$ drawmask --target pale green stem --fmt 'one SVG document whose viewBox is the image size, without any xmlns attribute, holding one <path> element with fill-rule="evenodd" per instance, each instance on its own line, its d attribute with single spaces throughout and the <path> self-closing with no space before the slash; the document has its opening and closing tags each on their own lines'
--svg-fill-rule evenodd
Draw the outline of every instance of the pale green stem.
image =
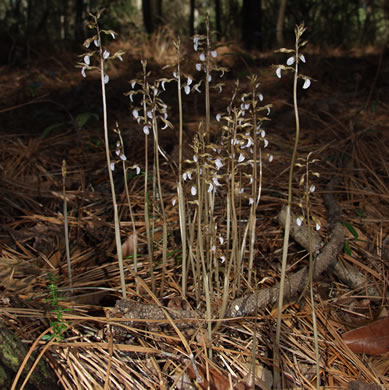
<svg viewBox="0 0 389 390">
<path fill-rule="evenodd" d="M 105 77 L 104 68 L 104 61 L 103 56 L 101 39 L 100 32 L 98 25 L 97 26 L 97 36 L 100 43 L 99 47 L 100 57 L 100 73 L 102 96 L 103 114 L 104 132 L 105 146 L 107 166 L 111 190 L 114 214 L 115 237 L 119 267 L 122 295 L 123 299 L 126 299 L 126 289 L 122 251 L 120 233 L 120 224 L 116 199 L 115 189 L 111 167 L 111 162 L 109 146 L 108 125 L 107 114 L 106 97 L 104 75 Z"/>
<path fill-rule="evenodd" d="M 160 175 L 159 154 L 159 148 L 158 133 L 157 120 L 154 111 L 153 116 L 153 127 L 154 137 L 155 151 L 154 149 L 155 156 L 157 183 L 158 191 L 159 195 L 162 218 L 163 226 L 163 236 L 162 243 L 163 241 L 162 256 L 162 273 L 161 290 L 161 294 L 165 293 L 164 292 L 164 288 L 165 280 L 167 265 L 167 222 L 164 202 L 163 197 L 161 181 Z"/>
<path fill-rule="evenodd" d="M 316 376 L 317 374 L 316 382 L 316 386 L 317 390 L 321 389 L 320 388 L 320 361 L 318 340 L 318 336 L 316 316 L 314 299 L 313 288 L 313 264 L 312 241 L 312 233 L 310 225 L 310 204 L 309 200 L 310 188 L 308 177 L 309 179 L 309 161 L 307 161 L 306 168 L 306 205 L 305 205 L 307 216 L 308 241 L 309 249 L 309 278 L 310 294 L 312 309 L 312 318 L 314 338 L 315 351 L 316 365 Z"/>
<path fill-rule="evenodd" d="M 144 184 L 145 207 L 144 212 L 146 232 L 148 253 L 150 274 L 152 286 L 152 290 L 155 294 L 155 280 L 153 262 L 153 239 L 150 222 L 150 202 L 148 190 L 149 161 L 148 160 L 148 136 L 149 135 L 145 134 L 145 180 Z M 145 95 L 148 91 L 148 86 L 146 77 L 147 73 L 146 69 L 147 63 L 142 61 L 143 71 L 143 76 L 144 74 L 143 83 L 144 92 L 143 99 L 143 111 L 146 119 L 147 115 L 147 110 L 146 97 Z"/>
<path fill-rule="evenodd" d="M 66 162 L 67 161 L 63 160 L 62 169 L 63 184 L 64 210 L 64 226 L 65 238 L 66 256 L 67 260 L 68 272 L 70 291 L 73 292 L 72 270 L 71 266 L 70 247 L 69 243 L 68 222 L 67 200 L 66 195 Z"/>
<path fill-rule="evenodd" d="M 177 41 L 177 74 L 178 78 L 177 83 L 178 105 L 179 115 L 179 153 L 178 176 L 178 183 L 177 188 L 179 212 L 179 218 L 182 247 L 182 293 L 185 298 L 187 289 L 187 278 L 188 274 L 187 257 L 187 245 L 186 222 L 186 215 L 185 202 L 183 188 L 182 168 L 183 158 L 183 120 L 182 99 L 181 84 L 180 61 L 180 40 Z"/>
<path fill-rule="evenodd" d="M 133 232 L 133 254 L 134 268 L 134 272 L 136 273 L 138 272 L 137 259 L 137 234 L 136 230 L 134 214 L 132 208 L 129 192 L 128 188 L 127 171 L 125 162 L 124 160 L 122 164 L 124 176 L 124 182 L 125 190 L 130 216 Z M 123 145 L 123 141 L 120 133 L 119 132 L 119 136 L 122 147 Z"/>
<path fill-rule="evenodd" d="M 288 202 L 286 210 L 285 231 L 283 245 L 282 260 L 279 295 L 278 304 L 277 321 L 275 342 L 274 361 L 274 373 L 275 389 L 279 384 L 280 356 L 280 340 L 281 326 L 285 279 L 286 273 L 288 249 L 289 242 L 291 214 L 292 196 L 292 192 L 293 172 L 295 164 L 300 130 L 297 97 L 298 64 L 299 58 L 298 59 L 299 47 L 299 38 L 296 36 L 295 57 L 295 64 L 294 79 L 293 92 L 294 110 L 296 126 L 295 141 L 290 165 L 288 187 Z"/>
<path fill-rule="evenodd" d="M 253 128 L 253 132 L 252 134 L 254 142 L 253 151 L 253 173 L 252 194 L 253 202 L 250 208 L 249 225 L 250 234 L 249 249 L 248 279 L 247 280 L 249 287 L 251 287 L 252 270 L 253 266 L 254 256 L 254 247 L 256 239 L 255 228 L 256 230 L 256 211 L 258 204 L 260 196 L 258 193 L 258 200 L 257 197 L 257 193 L 260 192 L 261 184 L 261 180 L 259 183 L 259 188 L 257 192 L 257 164 L 258 146 L 259 140 L 257 140 L 256 129 L 257 124 L 256 123 L 257 120 L 256 115 L 256 100 L 255 98 L 256 94 L 256 90 L 254 86 L 252 93 L 253 105 L 253 119 L 252 124 Z"/>
</svg>

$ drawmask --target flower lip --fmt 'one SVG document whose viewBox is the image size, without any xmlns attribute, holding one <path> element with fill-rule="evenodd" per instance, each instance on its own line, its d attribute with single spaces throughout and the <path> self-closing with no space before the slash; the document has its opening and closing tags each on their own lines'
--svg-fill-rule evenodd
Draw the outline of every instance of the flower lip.
<svg viewBox="0 0 389 390">
<path fill-rule="evenodd" d="M 294 56 L 292 56 L 288 58 L 287 61 L 287 65 L 290 66 L 294 64 L 295 60 Z"/>
<path fill-rule="evenodd" d="M 304 83 L 302 88 L 304 89 L 308 89 L 309 88 L 311 84 L 311 80 L 307 78 L 308 79 L 305 79 Z"/>
</svg>

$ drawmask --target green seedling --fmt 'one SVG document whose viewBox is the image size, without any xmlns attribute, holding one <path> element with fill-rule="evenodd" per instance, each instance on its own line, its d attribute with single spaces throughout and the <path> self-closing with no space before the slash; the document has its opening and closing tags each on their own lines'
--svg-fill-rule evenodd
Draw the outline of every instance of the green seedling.
<svg viewBox="0 0 389 390">
<path fill-rule="evenodd" d="M 348 231 L 352 234 L 353 238 L 351 238 L 345 241 L 344 246 L 344 251 L 347 255 L 351 256 L 352 254 L 352 250 L 350 246 L 350 243 L 355 242 L 360 242 L 364 241 L 359 238 L 359 234 L 358 233 L 352 225 L 348 222 L 344 221 L 344 225 Z M 360 209 L 358 213 L 360 217 L 362 216 L 362 212 Z"/>
<path fill-rule="evenodd" d="M 66 121 L 60 122 L 50 125 L 44 129 L 44 130 L 41 135 L 41 139 L 45 139 L 55 130 L 62 127 L 67 127 L 72 125 L 77 127 L 77 130 L 81 130 L 91 118 L 93 118 L 97 120 L 99 119 L 98 115 L 96 113 L 84 112 L 86 113 L 81 113 L 77 115 L 74 119 L 74 121 Z"/>
<path fill-rule="evenodd" d="M 50 313 L 55 314 L 55 320 L 50 320 L 50 326 L 52 329 L 52 334 L 46 334 L 42 339 L 45 341 L 50 341 L 51 339 L 64 340 L 64 336 L 63 333 L 69 325 L 70 323 L 64 319 L 63 314 L 71 310 L 63 307 L 59 303 L 62 298 L 58 296 L 58 287 L 56 281 L 56 277 L 50 273 L 49 276 L 50 284 L 48 285 L 48 289 L 51 295 L 51 298 L 44 300 L 50 303 L 51 308 Z"/>
</svg>

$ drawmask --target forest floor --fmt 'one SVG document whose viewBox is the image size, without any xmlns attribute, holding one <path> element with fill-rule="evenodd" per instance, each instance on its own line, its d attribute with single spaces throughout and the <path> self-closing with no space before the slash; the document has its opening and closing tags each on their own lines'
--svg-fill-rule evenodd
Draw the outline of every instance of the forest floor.
<svg viewBox="0 0 389 390">
<path fill-rule="evenodd" d="M 74 52 L 65 50 L 61 53 L 40 53 L 25 67 L 3 67 L 0 72 L 0 171 L 1 319 L 24 344 L 26 350 L 44 351 L 44 359 L 57 376 L 61 387 L 67 389 L 207 388 L 218 389 L 272 388 L 273 356 L 277 310 L 270 306 L 259 308 L 257 314 L 224 321 L 209 341 L 200 320 L 186 329 L 166 321 L 125 321 L 125 338 L 115 337 L 114 324 L 125 320 L 112 308 L 121 297 L 119 273 L 116 257 L 112 204 L 105 157 L 100 84 L 95 73 L 83 78 L 75 65 L 78 59 Z M 321 174 L 315 181 L 316 191 L 312 195 L 312 212 L 321 223 L 320 236 L 324 242 L 328 241 L 327 211 L 323 199 L 329 179 L 336 177 L 338 183 L 333 193 L 342 210 L 346 248 L 335 259 L 352 275 L 348 282 L 330 269 L 314 284 L 322 388 L 377 389 L 389 387 L 389 352 L 374 355 L 353 352 L 341 336 L 347 331 L 388 315 L 389 232 L 389 57 L 378 50 L 307 50 L 301 71 L 316 80 L 308 90 L 299 92 L 301 135 L 298 156 L 305 159 L 309 151 L 320 161 L 312 168 Z M 288 171 L 295 135 L 291 76 L 277 78 L 271 65 L 286 61 L 284 57 L 270 53 L 245 53 L 235 46 L 220 48 L 221 62 L 230 68 L 223 93 L 211 95 L 211 117 L 226 109 L 238 77 L 241 91 L 248 87 L 247 75 L 258 74 L 265 103 L 273 105 L 266 128 L 273 161 L 263 165 L 262 196 L 257 210 L 255 272 L 258 290 L 276 285 L 279 281 L 283 233 L 278 215 L 287 198 Z M 128 295 L 132 302 L 172 308 L 193 306 L 195 292 L 189 281 L 186 299 L 182 298 L 180 268 L 180 241 L 178 211 L 170 202 L 176 195 L 177 172 L 173 164 L 160 165 L 169 221 L 169 257 L 164 291 L 151 291 L 144 211 L 144 175 L 129 175 L 129 185 L 138 241 L 138 275 L 134 278 L 132 256 L 127 256 L 125 273 Z M 123 63 L 112 63 L 107 91 L 109 127 L 120 126 L 129 165 L 138 164 L 143 170 L 145 150 L 143 130 L 133 118 L 129 99 L 122 94 L 130 90 L 129 81 L 141 75 L 141 59 L 146 56 L 152 79 L 171 73 L 161 67 L 174 60 L 174 54 L 163 39 L 128 50 Z M 282 380 L 285 388 L 311 389 L 317 387 L 311 301 L 308 294 L 298 301 L 295 297 L 286 301 L 282 316 L 281 339 Z M 160 133 L 160 143 L 173 162 L 177 158 L 178 124 L 177 100 L 174 91 L 167 89 L 166 99 L 173 128 Z M 205 120 L 203 95 L 190 95 L 184 99 L 184 130 L 189 143 L 200 122 Z M 119 169 L 114 171 L 120 215 L 122 243 L 133 233 L 121 174 Z M 307 251 L 291 238 L 287 274 L 292 274 L 308 264 Z M 69 289 L 64 229 L 64 196 L 67 200 L 70 250 L 74 292 Z M 34 343 L 52 325 L 59 312 L 61 317 L 58 321 L 66 327 L 62 337 Z M 161 240 L 157 235 L 154 239 L 154 269 L 157 287 L 161 282 Z M 299 213 L 298 203 L 302 194 L 297 170 L 294 182 L 294 212 Z M 67 164 L 66 196 L 63 192 L 62 160 Z M 212 139 L 217 139 L 220 125 L 211 119 Z M 53 315 L 53 290 L 60 298 Z M 215 296 L 213 309 L 216 319 L 220 297 Z M 239 296 L 252 292 L 243 286 Z M 112 131 L 111 141 L 114 146 L 118 138 Z M 183 71 L 193 74 L 189 63 Z M 191 149 L 187 147 L 183 154 L 191 156 Z M 30 360 L 39 359 L 36 353 Z"/>
</svg>

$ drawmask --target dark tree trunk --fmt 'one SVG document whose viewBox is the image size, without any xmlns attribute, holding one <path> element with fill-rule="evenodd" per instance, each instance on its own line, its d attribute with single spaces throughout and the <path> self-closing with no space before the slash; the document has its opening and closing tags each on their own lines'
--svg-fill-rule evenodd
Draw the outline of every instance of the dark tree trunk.
<svg viewBox="0 0 389 390">
<path fill-rule="evenodd" d="M 62 9 L 63 21 L 60 17 L 60 24 L 62 24 L 61 29 L 61 39 L 70 40 L 74 38 L 74 28 L 73 24 L 74 18 L 74 12 L 73 1 L 66 0 L 62 0 Z"/>
<path fill-rule="evenodd" d="M 162 0 L 142 0 L 142 5 L 144 25 L 146 30 L 149 34 L 153 33 L 158 26 L 162 23 Z"/>
<path fill-rule="evenodd" d="M 75 3 L 76 8 L 75 15 L 75 37 L 76 41 L 80 41 L 84 39 L 85 37 L 85 31 L 83 22 L 84 2 L 83 0 L 76 0 L 76 5 Z"/>
<path fill-rule="evenodd" d="M 11 388 L 13 380 L 27 353 L 25 346 L 15 334 L 6 327 L 4 323 L 0 321 L 0 388 L 3 389 Z M 59 389 L 56 376 L 43 360 L 40 361 L 34 370 L 28 382 L 28 388 L 32 390 Z M 26 366 L 26 368 L 16 387 L 17 389 L 22 384 L 26 374 L 31 367 L 36 358 L 36 354 L 33 354 L 30 358 Z"/>
<path fill-rule="evenodd" d="M 221 16 L 222 11 L 221 8 L 221 4 L 220 0 L 215 0 L 215 14 L 216 30 L 218 34 L 222 35 Z"/>
<path fill-rule="evenodd" d="M 242 37 L 244 44 L 247 49 L 255 49 L 253 48 L 261 49 L 261 0 L 244 0 L 242 10 Z"/>
<path fill-rule="evenodd" d="M 237 38 L 239 35 L 241 38 L 241 23 L 242 25 L 241 16 L 241 8 L 237 0 L 228 0 L 225 4 L 226 8 L 224 16 L 224 28 L 223 28 L 225 35 Z"/>
<path fill-rule="evenodd" d="M 195 33 L 194 25 L 195 19 L 195 0 L 190 0 L 190 11 L 189 28 L 190 36 L 193 36 Z"/>
<path fill-rule="evenodd" d="M 287 0 L 281 0 L 278 16 L 276 29 L 277 27 L 276 38 L 278 47 L 283 47 L 284 43 L 284 38 L 283 31 L 285 15 L 286 6 Z"/>
</svg>

